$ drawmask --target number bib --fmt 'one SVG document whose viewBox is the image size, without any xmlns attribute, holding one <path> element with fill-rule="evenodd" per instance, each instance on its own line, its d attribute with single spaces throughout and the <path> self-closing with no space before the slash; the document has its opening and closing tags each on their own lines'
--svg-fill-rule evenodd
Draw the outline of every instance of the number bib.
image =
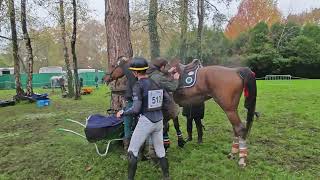
<svg viewBox="0 0 320 180">
<path fill-rule="evenodd" d="M 148 93 L 148 107 L 149 111 L 151 109 L 156 109 L 161 108 L 163 100 L 163 91 L 162 89 L 160 90 L 149 90 Z"/>
</svg>

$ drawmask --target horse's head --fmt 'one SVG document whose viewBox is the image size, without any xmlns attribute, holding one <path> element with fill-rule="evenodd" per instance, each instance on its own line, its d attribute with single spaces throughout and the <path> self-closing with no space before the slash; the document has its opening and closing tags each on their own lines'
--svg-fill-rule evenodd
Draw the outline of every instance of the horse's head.
<svg viewBox="0 0 320 180">
<path fill-rule="evenodd" d="M 181 62 L 180 64 L 181 60 L 178 58 L 174 58 L 172 59 L 171 59 L 169 63 L 169 67 L 175 67 L 175 72 L 178 72 L 180 75 L 182 71 L 181 68 Z"/>
<path fill-rule="evenodd" d="M 124 66 L 130 62 L 131 61 L 127 58 L 123 56 L 122 56 L 120 57 L 119 57 L 115 65 L 111 65 L 112 69 L 110 73 L 106 73 L 103 78 L 103 81 L 108 85 L 109 83 L 122 77 L 125 75 L 124 72 Z"/>
</svg>

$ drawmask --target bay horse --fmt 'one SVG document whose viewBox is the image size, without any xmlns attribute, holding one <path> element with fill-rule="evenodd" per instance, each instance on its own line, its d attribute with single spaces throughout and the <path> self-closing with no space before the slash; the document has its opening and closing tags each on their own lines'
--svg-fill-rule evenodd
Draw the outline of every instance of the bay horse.
<svg viewBox="0 0 320 180">
<path fill-rule="evenodd" d="M 254 119 L 256 102 L 257 91 L 255 75 L 248 67 L 229 68 L 221 66 L 206 66 L 198 69 L 197 74 L 197 79 L 195 83 L 192 87 L 184 88 L 178 88 L 173 95 L 175 102 L 181 106 L 185 106 L 189 104 L 197 104 L 212 99 L 223 109 L 233 128 L 234 136 L 230 154 L 228 156 L 231 160 L 239 153 L 239 159 L 238 164 L 242 167 L 246 167 L 247 156 L 248 148 L 247 150 L 246 139 L 249 134 Z M 238 107 L 242 92 L 244 92 L 245 98 L 245 107 L 247 110 L 246 126 L 241 121 L 238 112 Z M 121 68 L 114 68 L 106 80 L 110 82 L 124 76 L 124 73 Z M 171 66 L 176 68 L 179 73 L 183 73 L 183 69 L 179 59 L 176 59 L 170 62 Z"/>
<path fill-rule="evenodd" d="M 178 146 L 182 148 L 186 142 L 183 138 L 178 119 L 179 112 L 177 109 L 176 104 L 172 101 L 167 110 L 163 110 L 163 114 L 164 120 L 163 118 L 164 130 L 163 128 L 164 140 L 165 147 L 167 150 L 168 146 L 169 148 L 170 142 L 168 134 L 169 128 L 169 123 L 168 123 L 171 119 L 173 120 L 174 128 L 175 128 L 178 139 Z M 109 83 L 122 77 L 126 75 L 125 71 L 128 73 L 132 73 L 128 68 L 130 64 L 131 60 L 122 56 L 118 58 L 118 60 L 110 73 L 106 73 L 104 77 L 103 76 L 103 81 L 108 85 L 110 84 Z"/>
</svg>

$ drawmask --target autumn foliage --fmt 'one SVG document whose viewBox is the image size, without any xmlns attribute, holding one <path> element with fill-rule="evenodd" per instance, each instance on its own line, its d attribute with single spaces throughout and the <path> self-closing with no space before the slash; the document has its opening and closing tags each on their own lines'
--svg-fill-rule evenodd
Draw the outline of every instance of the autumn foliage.
<svg viewBox="0 0 320 180">
<path fill-rule="evenodd" d="M 238 13 L 232 18 L 227 26 L 225 33 L 226 36 L 231 39 L 235 39 L 242 32 L 246 31 L 251 28 L 255 26 L 258 23 L 262 21 L 266 22 L 269 26 L 281 20 L 281 14 L 279 11 L 275 0 L 243 0 L 240 4 L 238 9 Z"/>
<path fill-rule="evenodd" d="M 288 15 L 287 19 L 292 22 L 298 23 L 298 24 L 302 25 L 306 23 L 320 23 L 320 8 L 315 8 L 317 9 L 314 9 L 310 12 L 304 12 L 300 14 L 297 15 L 293 14 Z"/>
</svg>

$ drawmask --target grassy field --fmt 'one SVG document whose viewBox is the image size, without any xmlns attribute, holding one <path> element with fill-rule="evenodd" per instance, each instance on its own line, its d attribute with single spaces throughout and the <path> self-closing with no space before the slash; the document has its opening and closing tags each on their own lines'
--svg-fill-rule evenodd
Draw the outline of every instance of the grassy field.
<svg viewBox="0 0 320 180">
<path fill-rule="evenodd" d="M 204 133 L 204 143 L 199 145 L 194 141 L 188 144 L 182 149 L 177 147 L 174 129 L 170 131 L 172 143 L 168 153 L 170 172 L 172 179 L 316 179 L 320 177 L 320 80 L 299 80 L 295 81 L 258 81 L 258 88 L 257 111 L 261 112 L 261 117 L 254 124 L 248 141 L 249 149 L 249 159 L 248 166 L 244 169 L 239 168 L 236 160 L 229 160 L 226 156 L 229 152 L 232 140 L 231 126 L 221 109 L 212 101 L 207 102 L 204 122 L 206 129 Z M 93 145 L 78 137 L 65 133 L 58 132 L 57 128 L 63 127 L 83 132 L 83 129 L 63 120 L 69 118 L 84 122 L 86 117 L 91 114 L 98 113 L 104 114 L 109 107 L 109 97 L 106 87 L 97 90 L 91 95 L 83 96 L 81 100 L 62 99 L 59 93 L 51 94 L 52 106 L 37 109 L 36 104 L 23 103 L 10 107 L 0 108 L 0 179 L 126 179 L 127 161 L 123 160 L 120 156 L 124 154 L 120 145 L 116 143 L 112 145 L 108 157 L 99 157 L 96 153 Z M 161 171 L 149 161 L 139 162 L 136 179 L 161 179 Z M 0 90 L 0 99 L 6 99 L 14 95 L 14 90 Z M 180 121 L 185 136 L 186 134 L 185 126 L 186 120 L 182 116 Z M 240 113 L 243 120 L 245 116 L 245 111 L 241 103 Z M 36 92 L 46 92 L 40 89 Z"/>
</svg>

